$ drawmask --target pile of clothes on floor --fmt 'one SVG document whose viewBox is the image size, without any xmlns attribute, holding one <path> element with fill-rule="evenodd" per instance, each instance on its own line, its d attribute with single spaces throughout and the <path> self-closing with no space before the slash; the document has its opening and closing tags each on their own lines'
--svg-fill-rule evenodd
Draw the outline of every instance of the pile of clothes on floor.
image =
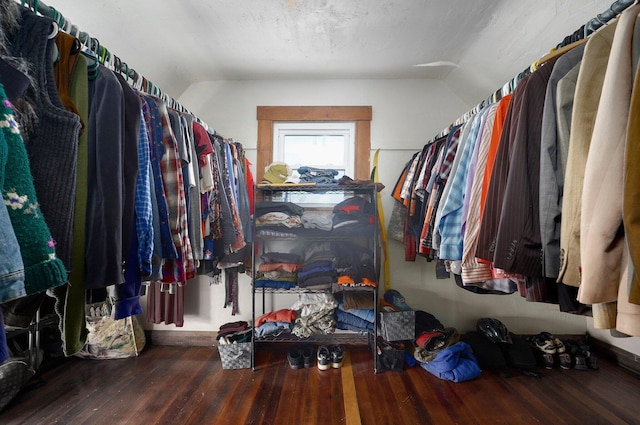
<svg viewBox="0 0 640 425">
<path fill-rule="evenodd" d="M 403 340 L 401 345 L 399 339 L 394 338 L 394 333 L 390 331 L 385 333 L 387 340 L 378 341 L 377 345 L 380 355 L 386 354 L 382 351 L 402 347 L 405 351 L 405 363 L 410 366 L 418 365 L 425 370 L 441 379 L 456 382 L 461 382 L 473 379 L 480 375 L 481 370 L 470 346 L 466 343 L 460 340 L 460 334 L 455 328 L 443 326 L 441 322 L 433 315 L 424 311 L 414 311 L 406 302 L 404 297 L 396 290 L 388 290 L 380 301 L 380 310 L 386 313 L 385 320 L 393 321 L 394 313 L 414 312 L 415 327 L 408 333 L 414 336 L 414 340 Z M 407 336 L 406 329 L 400 329 L 397 334 L 399 338 L 403 339 Z"/>
</svg>

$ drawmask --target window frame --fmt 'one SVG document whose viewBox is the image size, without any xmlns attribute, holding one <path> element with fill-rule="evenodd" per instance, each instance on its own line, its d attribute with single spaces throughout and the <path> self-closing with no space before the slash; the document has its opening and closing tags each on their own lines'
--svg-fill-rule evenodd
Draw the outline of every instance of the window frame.
<svg viewBox="0 0 640 425">
<path fill-rule="evenodd" d="M 344 175 L 353 176 L 355 172 L 355 122 L 351 121 L 311 122 L 301 121 L 291 122 L 277 121 L 273 123 L 274 129 L 274 161 L 278 161 L 285 162 L 294 168 L 296 164 L 287 162 L 284 158 L 285 156 L 284 138 L 290 136 L 325 136 L 329 135 L 342 136 L 345 143 L 344 145 L 343 156 L 346 162 L 339 164 L 332 164 L 316 165 L 309 163 L 304 163 L 298 164 L 299 166 L 308 165 L 325 168 L 333 168 L 340 169 L 344 166 Z"/>
<path fill-rule="evenodd" d="M 372 116 L 372 106 L 257 106 L 258 129 L 257 148 L 257 162 L 256 167 L 257 181 L 262 180 L 265 168 L 273 162 L 273 132 L 274 122 L 292 122 L 296 121 L 303 122 L 348 121 L 355 122 L 355 144 L 354 148 L 355 174 L 352 178 L 365 180 L 370 178 L 370 157 L 371 145 L 370 136 L 371 132 L 370 128 Z"/>
</svg>

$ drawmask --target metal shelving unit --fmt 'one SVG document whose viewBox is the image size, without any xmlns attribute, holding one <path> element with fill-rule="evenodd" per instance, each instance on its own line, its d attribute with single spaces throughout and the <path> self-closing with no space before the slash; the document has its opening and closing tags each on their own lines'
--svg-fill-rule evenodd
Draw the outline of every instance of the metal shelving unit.
<svg viewBox="0 0 640 425">
<path fill-rule="evenodd" d="M 378 221 L 376 205 L 376 185 L 258 185 L 255 190 L 255 206 L 264 201 L 279 202 L 289 202 L 301 207 L 306 211 L 330 211 L 338 203 L 356 196 L 363 197 L 369 201 L 372 207 L 373 219 L 371 225 L 355 229 L 339 228 L 331 230 L 323 230 L 304 228 L 288 228 L 284 226 L 256 226 L 256 219 L 253 220 L 254 245 L 252 259 L 252 318 L 254 323 L 257 316 L 266 313 L 268 300 L 273 306 L 279 296 L 321 293 L 338 294 L 330 289 L 311 289 L 298 287 L 287 289 L 255 287 L 255 282 L 261 254 L 268 251 L 269 247 L 274 244 L 294 250 L 305 242 L 356 243 L 370 251 L 377 282 L 379 278 L 380 247 Z M 300 338 L 289 332 L 258 338 L 252 334 L 252 368 L 255 369 L 255 360 L 256 346 L 265 343 L 308 343 L 322 345 L 333 344 L 356 345 L 367 345 L 372 353 L 374 372 L 375 370 L 375 343 L 377 336 L 377 298 L 378 290 L 377 285 L 349 289 L 369 293 L 373 299 L 374 313 L 373 333 L 364 333 L 337 329 L 331 334 L 313 335 L 307 338 Z M 260 306 L 261 313 L 256 312 Z"/>
</svg>

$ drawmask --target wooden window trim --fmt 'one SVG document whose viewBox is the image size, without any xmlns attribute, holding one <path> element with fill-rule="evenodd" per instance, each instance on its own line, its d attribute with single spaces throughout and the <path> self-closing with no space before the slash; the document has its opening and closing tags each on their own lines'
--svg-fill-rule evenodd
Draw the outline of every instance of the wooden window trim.
<svg viewBox="0 0 640 425">
<path fill-rule="evenodd" d="M 257 144 L 257 162 L 256 167 L 257 181 L 262 180 L 265 168 L 273 162 L 273 121 L 295 122 L 350 121 L 356 123 L 355 144 L 355 176 L 349 176 L 358 179 L 370 179 L 370 157 L 371 143 L 370 138 L 371 132 L 370 127 L 372 116 L 372 106 L 257 106 L 258 129 Z"/>
</svg>

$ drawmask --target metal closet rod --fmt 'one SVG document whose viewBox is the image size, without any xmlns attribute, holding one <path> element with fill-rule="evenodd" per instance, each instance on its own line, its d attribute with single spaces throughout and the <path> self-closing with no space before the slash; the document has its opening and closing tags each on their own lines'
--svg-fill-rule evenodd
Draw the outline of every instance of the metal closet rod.
<svg viewBox="0 0 640 425">
<path fill-rule="evenodd" d="M 636 1 L 634 0 L 616 0 L 607 10 L 593 18 L 585 25 L 585 35 L 587 36 L 594 32 L 598 29 L 604 25 L 609 21 L 616 17 L 623 11 L 630 6 Z"/>
<path fill-rule="evenodd" d="M 555 47 L 559 48 L 587 37 L 600 28 L 619 15 L 626 9 L 636 2 L 636 0 L 617 0 L 606 10 L 590 20 L 573 33 L 564 38 L 564 40 Z M 527 74 L 531 71 L 531 65 L 506 83 L 505 85 L 494 92 L 487 98 L 461 116 L 427 143 L 432 142 L 446 136 L 454 126 L 465 122 L 486 105 L 491 103 L 493 99 L 498 99 L 506 92 L 512 92 L 519 81 Z"/>
<path fill-rule="evenodd" d="M 147 93 L 162 99 L 167 103 L 169 107 L 194 116 L 200 123 L 205 124 L 186 108 L 170 96 L 165 93 L 152 82 L 128 66 L 128 64 L 112 53 L 105 47 L 101 45 L 98 39 L 91 37 L 88 33 L 81 31 L 61 14 L 58 10 L 38 0 L 19 0 L 22 6 L 30 9 L 35 13 L 52 19 L 57 25 L 63 31 L 78 38 L 83 45 L 95 54 L 100 63 L 111 62 L 115 70 L 129 79 L 135 81 L 133 85 Z"/>
</svg>

